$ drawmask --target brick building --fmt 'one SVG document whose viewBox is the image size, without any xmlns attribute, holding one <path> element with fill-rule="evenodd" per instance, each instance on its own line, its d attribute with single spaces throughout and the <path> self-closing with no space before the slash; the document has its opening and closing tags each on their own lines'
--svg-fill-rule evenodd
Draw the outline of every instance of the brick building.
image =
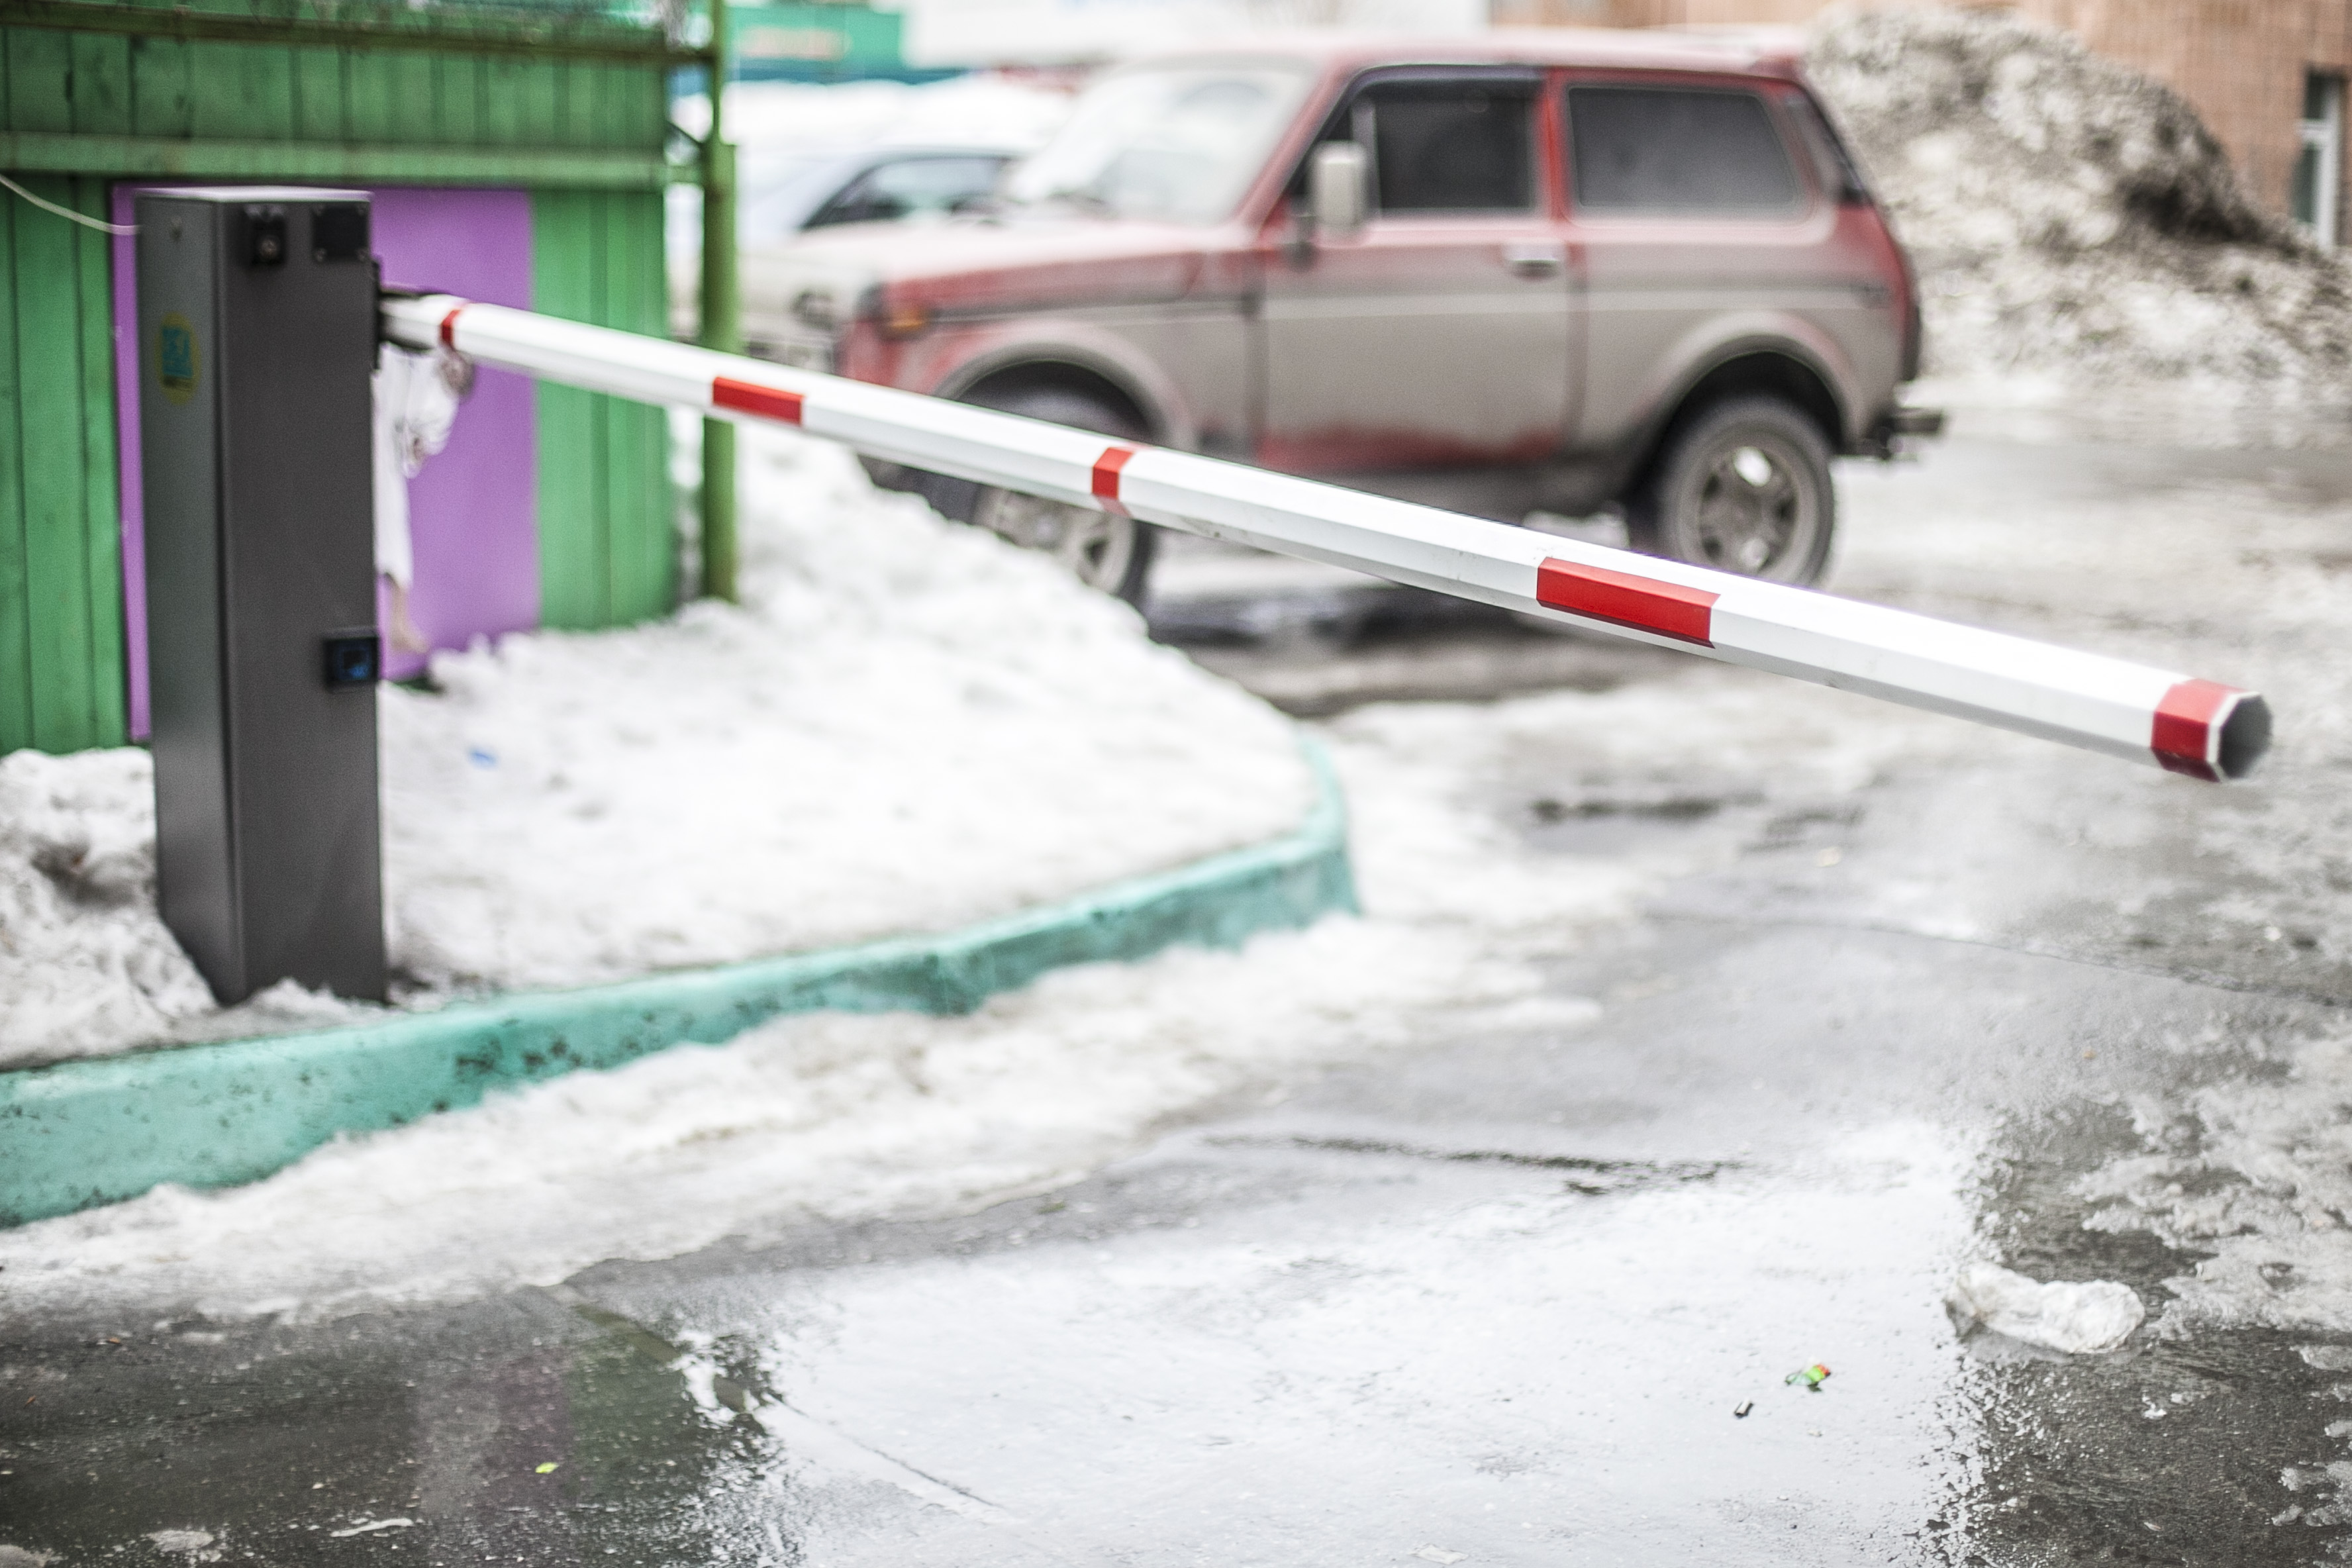
<svg viewBox="0 0 2352 1568">
<path fill-rule="evenodd" d="M 2352 68 L 2352 0 L 2017 0 L 1999 7 L 2071 30 L 2094 48 L 2147 71 L 2182 92 L 2226 145 L 2252 192 L 2333 243 L 2342 241 L 2345 77 Z M 1492 0 L 1493 20 L 1503 25 L 1654 26 L 1802 24 L 1824 10 L 1830 0 Z"/>
</svg>

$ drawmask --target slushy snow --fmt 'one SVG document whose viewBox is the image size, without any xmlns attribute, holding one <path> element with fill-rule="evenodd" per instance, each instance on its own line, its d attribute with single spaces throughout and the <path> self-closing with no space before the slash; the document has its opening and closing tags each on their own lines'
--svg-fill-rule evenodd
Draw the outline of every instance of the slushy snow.
<svg viewBox="0 0 2352 1568">
<path fill-rule="evenodd" d="M 405 1128 L 339 1141 L 261 1183 L 209 1194 L 166 1186 L 137 1200 L 0 1232 L 0 1278 L 21 1311 L 329 1315 L 381 1302 L 445 1300 L 562 1279 L 607 1258 L 666 1258 L 732 1237 L 754 1244 L 812 1220 L 961 1211 L 1071 1181 L 1189 1116 L 1269 1098 L 1330 1063 L 1363 1061 L 1439 1031 L 1528 1031 L 1569 1040 L 1600 1015 L 1599 1004 L 1549 988 L 1545 965 L 1675 875 L 1738 850 L 1737 827 L 1602 857 L 1530 849 L 1527 795 L 1603 800 L 1717 766 L 1740 774 L 1753 800 L 1821 803 L 1942 744 L 1981 744 L 1962 726 L 1751 673 L 1696 665 L 1685 676 L 1608 693 L 1558 692 L 1498 703 L 1370 708 L 1324 729 L 1349 793 L 1356 866 L 1368 915 L 1260 937 L 1238 953 L 1174 950 L 1147 963 L 1065 969 L 961 1018 L 817 1014 L 780 1019 L 719 1047 L 681 1047 L 607 1073 L 577 1073 Z"/>
<path fill-rule="evenodd" d="M 1147 637 L 1134 612 L 982 531 L 943 522 L 912 498 L 877 492 L 843 449 L 780 431 L 748 440 L 742 607 L 699 603 L 660 624 L 604 633 L 537 632 L 435 659 L 436 694 L 385 688 L 380 696 L 390 954 L 408 1001 L 429 1005 L 452 994 L 569 985 L 957 926 L 1274 837 L 1298 826 L 1313 783 L 1288 721 Z M 0 762 L 0 1065 L 20 1065 L 166 1040 L 311 1026 L 354 1016 L 345 1005 L 285 987 L 224 1018 L 154 912 L 150 782 L 145 754 L 127 750 L 55 758 L 23 752 Z"/>
<path fill-rule="evenodd" d="M 2168 1279 L 2167 1323 L 2352 1332 L 2352 1134 L 2341 1109 L 2352 1097 L 2352 1038 L 2331 1035 L 2294 1047 L 2285 1075 L 2232 1079 L 2196 1089 L 2179 1103 L 2148 1099 L 2132 1108 L 2144 1148 L 2109 1162 L 2077 1185 L 2079 1194 L 2101 1205 L 2086 1223 L 2097 1230 L 2147 1233 L 2196 1259 L 2186 1274 Z"/>
</svg>

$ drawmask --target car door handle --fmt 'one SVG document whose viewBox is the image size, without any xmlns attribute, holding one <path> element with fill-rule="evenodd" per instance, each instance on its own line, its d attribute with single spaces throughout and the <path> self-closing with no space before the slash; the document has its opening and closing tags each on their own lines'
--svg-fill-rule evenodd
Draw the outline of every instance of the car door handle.
<svg viewBox="0 0 2352 1568">
<path fill-rule="evenodd" d="M 1538 279 L 1559 276 L 1565 269 L 1565 247 L 1555 243 L 1515 243 L 1502 247 L 1502 258 L 1507 270 L 1517 277 L 1531 279 Z"/>
</svg>

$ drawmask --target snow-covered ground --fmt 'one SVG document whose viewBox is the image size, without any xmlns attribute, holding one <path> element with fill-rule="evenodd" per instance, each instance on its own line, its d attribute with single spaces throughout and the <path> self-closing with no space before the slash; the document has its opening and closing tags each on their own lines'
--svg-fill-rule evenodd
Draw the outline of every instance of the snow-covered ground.
<svg viewBox="0 0 2352 1568">
<path fill-rule="evenodd" d="M 748 443 L 743 607 L 700 604 L 659 625 L 601 634 L 535 633 L 435 661 L 436 694 L 387 688 L 381 696 L 386 886 L 392 958 L 410 1005 L 467 992 L 574 984 L 963 924 L 1278 836 L 1303 818 L 1313 785 L 1288 721 L 1149 639 L 1132 611 L 982 531 L 944 523 L 912 498 L 877 492 L 842 449 L 781 432 Z M 130 750 L 58 759 L 21 752 L 0 763 L 0 1065 L 90 1054 L 159 1040 L 306 1026 L 349 1011 L 286 988 L 224 1019 L 154 912 L 147 759 Z"/>
<path fill-rule="evenodd" d="M 1904 840 L 1917 874 L 1883 880 L 1842 919 L 1996 944 L 2021 916 L 2071 897 L 2072 859 L 2021 877 L 1979 853 L 2029 819 L 2105 865 L 2183 837 L 2168 812 L 2193 787 L 2152 771 L 1696 659 L 1681 672 L 1603 691 L 1361 709 L 1321 727 L 1347 783 L 1365 916 L 1261 939 L 1242 953 L 1172 952 L 1150 963 L 1063 972 L 965 1018 L 808 1016 L 780 1021 L 719 1048 L 685 1047 L 607 1074 L 581 1074 L 417 1126 L 336 1143 L 262 1184 L 214 1194 L 173 1191 L 0 1236 L 7 1290 L 30 1309 L 194 1304 L 224 1315 L 453 1296 L 561 1277 L 600 1258 L 666 1257 L 726 1236 L 761 1237 L 808 1218 L 964 1209 L 1089 1170 L 1183 1117 L 1273 1094 L 1327 1064 L 1370 1059 L 1437 1026 L 1572 1032 L 1602 1004 L 1545 994 L 1544 960 L 1617 926 L 1670 879 L 1737 860 L 1763 816 L 1833 818 L 1885 780 L 1967 763 L 1980 786 L 1948 796 Z M 1843 471 L 1850 534 L 1838 581 L 1850 591 L 2262 686 L 2284 715 L 2279 750 L 2261 786 L 2216 795 L 2189 837 L 2263 877 L 2258 896 L 2231 895 L 2153 869 L 2147 897 L 2195 898 L 2191 929 L 2240 947 L 2286 936 L 2352 952 L 2352 921 L 2333 882 L 2352 810 L 2330 786 L 2352 729 L 2339 668 L 2320 656 L 2342 614 L 2338 560 L 2352 509 L 2264 474 L 2125 486 L 2029 477 L 1959 455 Z M 2287 1070 L 2146 1108 L 2148 1147 L 2098 1180 L 2111 1225 L 2225 1239 L 2170 1311 L 2306 1323 L 2338 1321 L 2345 1264 L 2326 1107 L 2346 1074 L 2341 1045 L 2322 1039 L 2284 1050 Z M 1647 811 L 1675 826 L 1586 854 L 1529 846 L 1530 823 L 1639 819 Z M 2311 1289 L 2284 1292 L 2256 1269 L 2283 1247 L 2305 1260 Z M 2087 911 L 2074 941 L 2097 942 L 2112 912 Z M 1674 816 L 1683 801 L 1726 803 L 1717 817 Z M 2063 476 L 2073 460 L 2053 456 L 2032 472 Z"/>
<path fill-rule="evenodd" d="M 956 1208 L 1065 1179 L 1204 1106 L 1279 1091 L 1291 1074 L 1381 1051 L 1436 1015 L 1567 1028 L 1575 1007 L 1540 995 L 1536 956 L 1623 917 L 1643 892 L 1735 843 L 1696 830 L 1604 858 L 1525 855 L 1502 780 L 1540 774 L 1559 813 L 1675 799 L 1710 781 L 1722 797 L 1818 801 L 1953 755 L 2041 757 L 2035 743 L 1759 676 L 1695 665 L 1685 675 L 1614 692 L 1360 710 L 1326 729 L 1349 790 L 1367 918 L 1261 940 L 1247 950 L 1058 973 L 966 1019 L 811 1017 L 526 1091 L 420 1126 L 337 1143 L 263 1184 L 215 1195 L 173 1191 L 0 1237 L 11 1292 L 34 1304 L 186 1301 L 226 1315 L 457 1295 L 828 1216 Z M 1034 715 L 1051 746 L 1102 744 L 1151 790 L 1191 789 L 1129 711 L 1056 706 L 1141 682 L 1261 746 L 1255 763 L 1222 748 L 1155 854 L 1276 830 L 1294 820 L 1306 785 L 1278 721 L 1142 643 L 1117 606 L 1076 597 L 1041 565 L 867 492 L 838 453 L 785 442 L 770 455 L 816 503 L 768 516 L 751 563 L 752 605 L 604 638 L 543 637 L 450 662 L 443 697 L 394 699 L 385 722 L 411 742 L 389 777 L 391 864 L 403 962 L 431 984 L 543 983 L 710 957 L 744 942 L 838 940 L 958 882 L 891 842 L 880 872 L 835 899 L 660 905 L 665 878 L 726 845 L 719 882 L 765 886 L 731 850 L 752 820 L 779 865 L 805 825 L 764 811 L 802 786 L 731 705 L 671 696 L 751 661 L 777 711 L 904 758 L 904 773 L 859 773 L 861 830 L 900 823 L 960 854 L 1085 817 L 1141 819 L 1093 793 L 1121 764 L 1051 752 L 1053 790 L 980 812 L 971 781 L 1017 775 L 1035 749 L 989 729 Z M 2257 476 L 2155 492 L 2034 493 L 1905 467 L 1846 471 L 1849 536 L 1836 587 L 2261 685 L 2291 718 L 2275 766 L 2292 780 L 2346 752 L 2352 715 L 2330 659 L 2347 512 Z M 2113 1225 L 2221 1247 L 2183 1300 L 2226 1320 L 2337 1324 L 2344 1279 L 2323 1103 L 2347 1076 L 2339 1046 L 2298 1047 L 2289 1085 L 2240 1084 L 2145 1112 L 2150 1149 L 2094 1184 Z M 35 999 L 43 1007 L 143 995 L 164 1027 L 189 982 L 142 944 L 136 759 L 89 760 L 82 815 L 37 804 L 77 761 L 16 757 L 0 768 L 0 888 L 66 909 L 79 945 L 28 963 L 13 908 L 0 976 L 67 963 Z M 2352 945 L 2326 865 L 2352 809 L 2296 786 L 2257 795 L 2207 830 L 2273 875 L 2259 908 L 2216 901 L 2211 921 L 2259 941 L 2271 920 Z M 1966 822 L 1943 822 L 1948 859 L 1875 910 L 1889 927 L 1973 938 L 1998 931 L 2020 889 L 1979 878 Z M 607 882 L 579 869 L 605 815 L 653 815 L 675 839 L 614 847 L 630 908 L 592 931 L 571 902 Z M 1931 301 L 2053 264 L 2014 223 L 1958 261 L 1923 245 Z M 663 792 L 662 757 L 690 757 L 685 778 L 738 758 L 775 773 L 775 795 L 728 786 L 691 807 Z M 2035 764 L 1981 811 L 2066 811 L 2070 759 Z M 2095 792 L 2084 834 L 2124 847 L 2156 832 L 2137 794 Z M 549 694 L 589 676 L 631 696 L 613 722 L 545 708 Z M 2290 1303 L 2255 1269 L 2279 1246 L 2299 1247 L 2324 1289 Z M 881 721 L 929 704 L 978 761 L 967 765 Z M 1992 387 L 2067 416 L 2065 365 Z M 552 759 L 584 731 L 615 760 L 593 787 Z M 2163 342 L 2124 335 L 2084 362 L 2154 372 Z M 533 844 L 532 874 L 493 888 L 479 871 L 517 834 Z M 2231 353 L 2182 370 L 2242 389 L 2259 384 L 2260 361 Z M 2014 47 L 2004 80 L 2055 68 L 2047 41 Z M 1935 158 L 1897 177 L 1866 134 L 1897 214 Z M 891 627 L 899 675 L 863 668 L 881 627 Z M 1245 819 L 1222 767 L 1258 769 Z M 2284 1173 L 2306 1196 L 2270 1203 L 2254 1191 Z M 1010 584 L 997 622 L 971 574 Z M 1053 608 L 1049 629 L 1008 606 L 1023 593 Z M 1999 347 L 1948 313 L 1953 342 Z M 1931 19 L 1921 27 L 2009 28 L 2010 22 Z M 2084 266 L 2145 262 L 2130 246 Z M 2032 313 L 1998 317 L 2030 340 Z"/>
<path fill-rule="evenodd" d="M 2339 1115 L 2351 1062 L 2330 1012 L 2181 986 L 2210 941 L 2261 988 L 2248 956 L 2308 934 L 2322 953 L 2352 952 L 2342 888 L 2352 715 L 2338 641 L 2352 462 L 1974 443 L 1964 433 L 1916 464 L 1845 467 L 1844 590 L 2263 686 L 2283 716 L 2279 750 L 2255 784 L 2230 790 L 1695 659 L 1606 691 L 1361 710 L 1321 726 L 1349 784 L 1367 915 L 1218 953 L 1061 973 L 963 1019 L 804 1017 L 328 1148 L 263 1184 L 212 1194 L 171 1192 L 0 1236 L 0 1289 L 24 1321 L 186 1350 L 249 1313 L 319 1319 L 386 1301 L 458 1298 L 736 1237 L 788 1251 L 591 1272 L 573 1288 L 738 1376 L 764 1370 L 777 1438 L 698 1493 L 752 1561 L 781 1521 L 813 1561 L 1005 1562 L 1012 1551 L 894 1551 L 872 1455 L 967 1489 L 1085 1555 L 1258 1558 L 1349 1532 L 1350 1559 L 1708 1561 L 1738 1529 L 1764 1543 L 1739 1561 L 1936 1560 L 1931 1542 L 2009 1521 L 2046 1537 L 2077 1487 L 2221 1498 L 2242 1484 L 2262 1519 L 2329 1507 L 2344 1450 L 2327 1382 L 2352 1365 Z M 1291 1150 L 1243 1183 L 1199 1152 L 1305 1133 L 1350 1141 L 1348 1173 L 1301 1178 Z M 1541 1157 L 1707 1161 L 1710 1175 L 1594 1194 Z M 1149 1146 L 1104 1182 L 947 1226 L 856 1227 L 860 1216 L 965 1214 Z M 2125 1281 L 2148 1316 L 2119 1353 L 2034 1350 L 2032 1338 L 2091 1343 L 2055 1305 L 2132 1312 Z M 2058 1426 L 2073 1457 L 2027 1510 L 2004 1447 L 2013 1428 L 2038 1473 Z M 2052 1177 L 2046 1142 L 2069 1120 L 2103 1129 Z M 2310 1428 L 2249 1469 L 2245 1434 L 2273 1422 Z M 1943 1313 L 1957 1282 L 1987 1323 L 1962 1349 Z M 1820 1394 L 1781 1382 L 1817 1356 L 1837 1371 Z M 2172 1243 L 2118 1251 L 2089 1218 Z M 2004 1173 L 2037 1161 L 2047 1184 L 2017 1193 Z"/>
<path fill-rule="evenodd" d="M 719 1048 L 684 1047 L 610 1073 L 577 1075 L 403 1130 L 339 1142 L 262 1184 L 216 1194 L 177 1190 L 0 1235 L 10 1299 L 25 1308 L 173 1300 L 218 1315 L 327 1313 L 373 1301 L 440 1299 L 562 1278 L 599 1258 L 660 1256 L 807 1219 L 957 1209 L 1076 1177 L 1180 1118 L 1411 1040 L 1434 1024 L 1572 1031 L 1598 1005 L 1544 994 L 1541 957 L 1627 917 L 1641 894 L 1737 847 L 1704 832 L 1611 858 L 1525 854 L 1515 789 L 1533 776 L 1563 814 L 1717 784 L 1751 802 L 1850 795 L 1900 760 L 1985 742 L 1963 726 L 1808 687 L 1696 663 L 1669 682 L 1504 702 L 1367 708 L 1323 727 L 1348 790 L 1356 866 L 1369 916 L 1261 938 L 1239 954 L 1177 951 L 1150 963 L 1064 971 L 964 1018 L 814 1016 L 782 1020 Z M 1055 867 L 1084 881 L 1087 801 L 1111 802 L 1125 754 L 1177 805 L 1197 780 L 1196 813 L 1143 826 L 1167 850 L 1208 829 L 1255 837 L 1295 822 L 1304 785 L 1287 724 L 1139 637 L 1121 606 L 1067 593 L 1053 568 L 866 489 L 856 468 L 832 449 L 786 437 L 765 450 L 773 496 L 801 502 L 749 531 L 746 611 L 703 610 L 647 632 L 530 638 L 445 664 L 442 697 L 396 696 L 386 710 L 388 859 L 404 962 L 448 974 L 578 973 L 635 954 L 676 963 L 677 923 L 712 934 L 834 930 L 895 896 L 936 915 L 959 868 L 995 867 L 1011 887 Z M 752 725 L 694 688 L 752 661 L 775 724 Z M 840 907 L 769 897 L 805 853 L 845 892 Z M 1018 787 L 1044 748 L 1056 787 L 975 819 L 969 798 Z M 824 738 L 827 771 L 798 776 L 765 752 L 809 730 Z M 1164 731 L 1179 720 L 1224 728 L 1214 756 L 1187 759 Z M 996 616 L 1022 634 L 979 675 L 950 654 L 992 642 Z M 551 755 L 593 747 L 609 777 L 559 780 Z M 845 762 L 872 745 L 905 765 L 869 775 Z M 663 821 L 649 843 L 616 843 L 616 822 Z M 716 771 L 688 812 L 667 793 Z M 798 837 L 856 818 L 837 845 Z M 924 750 L 964 736 L 955 763 Z M 670 879 L 719 903 L 690 908 Z M 771 807 L 804 802 L 818 824 Z M 998 847 L 954 847 L 970 831 Z"/>
<path fill-rule="evenodd" d="M 1074 1178 L 1177 1118 L 1238 1098 L 1278 1094 L 1292 1074 L 1376 1055 L 1441 1018 L 1448 1024 L 1571 1030 L 1596 1005 L 1543 995 L 1538 957 L 1626 915 L 1643 891 L 1732 846 L 1706 837 L 1612 858 L 1525 855 L 1514 814 L 1497 814 L 1494 781 L 1538 770 L 1569 805 L 1695 774 L 1732 778 L 1759 800 L 1851 793 L 1898 758 L 1979 742 L 1958 725 L 1769 678 L 1695 665 L 1686 677 L 1634 690 L 1360 710 L 1326 730 L 1348 786 L 1366 917 L 1260 938 L 1238 954 L 1177 951 L 1148 963 L 1063 971 L 963 1018 L 812 1016 L 781 1020 L 718 1048 L 683 1047 L 610 1073 L 579 1074 L 410 1128 L 337 1142 L 262 1184 L 212 1194 L 165 1188 L 140 1200 L 0 1235 L 9 1295 L 26 1307 L 168 1300 L 226 1318 L 267 1311 L 312 1315 L 376 1300 L 438 1299 L 562 1277 L 600 1258 L 667 1256 L 730 1236 L 758 1237 L 808 1219 L 957 1209 Z"/>
<path fill-rule="evenodd" d="M 1304 816 L 1311 784 L 1288 724 L 1258 702 L 1147 640 L 1133 611 L 982 531 L 944 523 L 914 498 L 875 491 L 844 449 L 782 432 L 754 441 L 740 611 L 703 602 L 662 625 L 618 634 L 534 636 L 436 661 L 436 696 L 394 691 L 385 698 L 386 853 L 395 962 L 416 981 L 435 989 L 560 985 L 960 924 L 1278 836 Z"/>
</svg>

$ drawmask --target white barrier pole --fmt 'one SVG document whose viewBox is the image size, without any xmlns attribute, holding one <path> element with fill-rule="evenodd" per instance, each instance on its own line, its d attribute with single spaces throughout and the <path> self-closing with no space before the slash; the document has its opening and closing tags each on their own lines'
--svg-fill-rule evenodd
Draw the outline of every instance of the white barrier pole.
<svg viewBox="0 0 2352 1568">
<path fill-rule="evenodd" d="M 910 393 L 447 296 L 383 300 L 383 336 L 413 350 L 445 343 L 481 363 L 634 400 L 695 409 L 739 423 L 785 423 L 885 459 L 1370 573 L 1381 577 L 2072 744 L 2210 781 L 2244 777 L 2267 747 L 2271 717 L 2260 695 L 2188 676 L 1779 584 L 1561 538 L 1200 456 L 1131 443 Z"/>
</svg>

